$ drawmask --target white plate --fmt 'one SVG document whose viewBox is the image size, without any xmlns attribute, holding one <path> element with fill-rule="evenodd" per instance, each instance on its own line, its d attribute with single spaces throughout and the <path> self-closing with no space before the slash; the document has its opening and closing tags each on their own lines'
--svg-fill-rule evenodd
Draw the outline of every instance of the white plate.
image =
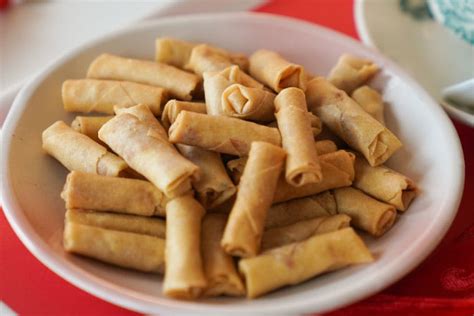
<svg viewBox="0 0 474 316">
<path fill-rule="evenodd" d="M 3 136 L 4 148 L 1 161 L 5 213 L 15 231 L 26 246 L 37 258 L 63 278 L 90 293 L 115 304 L 145 313 L 162 314 L 198 312 L 204 314 L 241 314 L 255 313 L 280 314 L 328 311 L 348 304 L 380 291 L 412 270 L 434 249 L 449 227 L 456 213 L 463 187 L 464 165 L 460 143 L 452 124 L 442 109 L 408 76 L 394 63 L 350 38 L 319 26 L 291 19 L 263 14 L 243 13 L 174 17 L 144 24 L 113 34 L 70 53 L 49 66 L 20 92 L 7 119 Z M 399 136 L 405 145 L 390 161 L 390 165 L 413 178 L 424 192 L 384 237 L 367 242 L 377 259 L 373 264 L 356 266 L 322 276 L 299 285 L 285 288 L 255 300 L 224 298 L 195 301 L 180 301 L 167 298 L 161 294 L 161 277 L 129 271 L 65 253 L 61 244 L 64 214 L 64 203 L 59 196 L 67 171 L 41 150 L 41 132 L 53 122 L 60 119 L 70 122 L 74 116 L 64 112 L 61 104 L 60 86 L 65 79 L 84 77 L 88 65 L 99 53 L 106 52 L 141 58 L 153 58 L 155 37 L 165 35 L 196 41 L 206 41 L 229 49 L 248 53 L 263 47 L 279 51 L 289 59 L 305 65 L 311 73 L 326 74 L 342 53 L 347 52 L 373 59 L 383 70 L 371 84 L 383 91 L 383 97 L 388 104 L 386 116 L 389 128 Z"/>
<path fill-rule="evenodd" d="M 411 15 L 401 10 L 400 5 L 400 0 L 357 0 L 355 7 L 355 19 L 358 32 L 363 42 L 378 49 L 378 50 L 398 63 L 422 85 L 446 110 L 451 116 L 469 125 L 474 127 L 474 108 L 458 106 L 443 100 L 441 93 L 443 89 L 449 86 L 474 77 L 474 47 L 454 34 L 452 31 L 430 18 L 416 19 Z M 422 3 L 422 1 L 411 1 L 415 3 Z"/>
</svg>

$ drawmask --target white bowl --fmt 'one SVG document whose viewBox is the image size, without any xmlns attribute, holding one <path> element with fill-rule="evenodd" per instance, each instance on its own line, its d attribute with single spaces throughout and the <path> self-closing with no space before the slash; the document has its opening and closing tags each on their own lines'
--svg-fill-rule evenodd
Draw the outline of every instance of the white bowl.
<svg viewBox="0 0 474 316">
<path fill-rule="evenodd" d="M 413 269 L 434 249 L 449 227 L 455 215 L 461 196 L 464 177 L 463 157 L 458 137 L 450 121 L 440 107 L 408 76 L 396 65 L 376 52 L 345 36 L 319 26 L 291 19 L 264 14 L 232 13 L 167 18 L 126 29 L 75 50 L 53 63 L 27 84 L 19 94 L 7 119 L 3 135 L 2 169 L 4 209 L 8 219 L 16 233 L 29 250 L 43 263 L 66 280 L 88 292 L 112 303 L 145 313 L 159 314 L 196 312 L 204 314 L 246 314 L 253 313 L 280 314 L 328 311 L 348 304 L 378 292 L 399 279 Z M 276 49 L 289 59 L 304 65 L 313 73 L 325 75 L 335 63 L 340 54 L 347 52 L 373 59 L 383 69 L 371 84 L 383 91 L 383 97 L 387 103 L 386 120 L 389 128 L 399 136 L 405 146 L 389 161 L 391 166 L 414 179 L 420 186 L 423 192 L 400 218 L 392 230 L 377 240 L 368 239 L 368 243 L 377 260 L 372 264 L 357 266 L 324 275 L 299 285 L 285 288 L 255 300 L 224 298 L 195 301 L 179 301 L 162 296 L 160 277 L 126 270 L 65 253 L 61 242 L 64 213 L 64 204 L 59 195 L 67 173 L 61 165 L 41 150 L 41 132 L 53 122 L 60 119 L 70 122 L 74 116 L 64 111 L 61 104 L 60 86 L 65 79 L 84 77 L 89 63 L 100 53 L 108 52 L 126 56 L 152 59 L 154 52 L 154 38 L 167 35 L 194 41 L 209 42 L 232 50 L 250 53 L 259 48 Z"/>
</svg>

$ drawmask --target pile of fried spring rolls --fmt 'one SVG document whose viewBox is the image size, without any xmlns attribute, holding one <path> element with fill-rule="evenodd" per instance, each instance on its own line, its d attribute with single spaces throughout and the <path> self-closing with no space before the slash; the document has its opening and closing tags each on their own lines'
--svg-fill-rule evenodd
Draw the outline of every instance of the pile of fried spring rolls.
<svg viewBox="0 0 474 316">
<path fill-rule="evenodd" d="M 368 85 L 379 68 L 369 60 L 346 54 L 341 57 L 327 78 L 309 75 L 303 66 L 289 61 L 277 52 L 262 49 L 253 53 L 250 57 L 205 43 L 197 43 L 163 37 L 156 40 L 155 61 L 145 60 L 105 53 L 92 60 L 85 79 L 66 80 L 61 88 L 65 111 L 80 113 L 69 125 L 61 121 L 55 122 L 42 133 L 43 149 L 70 171 L 60 196 L 65 202 L 64 246 L 66 251 L 122 267 L 150 273 L 163 274 L 163 294 L 178 299 L 192 299 L 225 295 L 254 298 L 282 287 L 297 284 L 321 274 L 351 265 L 371 262 L 375 259 L 357 232 L 364 232 L 365 238 L 380 237 L 390 230 L 400 213 L 405 212 L 419 191 L 413 180 L 383 165 L 403 144 L 385 125 L 383 97 Z"/>
</svg>

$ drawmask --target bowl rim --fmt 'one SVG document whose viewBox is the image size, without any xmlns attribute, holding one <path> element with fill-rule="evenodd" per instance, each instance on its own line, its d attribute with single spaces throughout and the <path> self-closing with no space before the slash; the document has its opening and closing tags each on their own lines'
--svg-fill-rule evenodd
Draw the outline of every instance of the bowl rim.
<svg viewBox="0 0 474 316">
<path fill-rule="evenodd" d="M 21 241 L 34 256 L 47 267 L 68 282 L 93 295 L 111 303 L 129 309 L 146 313 L 186 312 L 229 313 L 255 312 L 276 314 L 287 313 L 301 313 L 318 311 L 323 312 L 339 308 L 374 294 L 398 280 L 419 265 L 436 247 L 449 228 L 457 212 L 464 186 L 464 162 L 461 145 L 454 126 L 445 113 L 419 85 L 397 65 L 376 51 L 345 35 L 330 29 L 308 22 L 288 17 L 265 13 L 242 12 L 172 16 L 155 21 L 149 21 L 113 32 L 71 50 L 47 66 L 25 85 L 15 99 L 11 110 L 7 117 L 3 130 L 2 139 L 1 166 L 3 207 L 6 218 Z M 330 293 L 333 299 L 324 300 L 322 304 L 316 305 L 310 300 L 294 299 L 283 304 L 247 305 L 238 306 L 232 305 L 207 305 L 197 302 L 180 301 L 160 298 L 161 302 L 156 303 L 137 297 L 134 292 L 115 285 L 79 268 L 50 251 L 50 246 L 40 238 L 26 217 L 13 191 L 11 174 L 9 168 L 9 149 L 11 144 L 13 131 L 31 96 L 38 87 L 57 67 L 103 41 L 147 29 L 165 25 L 191 21 L 195 22 L 204 21 L 209 19 L 222 21 L 231 20 L 259 19 L 267 23 L 285 23 L 303 32 L 309 28 L 315 29 L 339 42 L 344 42 L 352 47 L 357 46 L 378 59 L 383 61 L 385 66 L 414 90 L 422 102 L 431 105 L 432 115 L 436 115 L 439 124 L 453 141 L 446 145 L 452 146 L 450 153 L 452 161 L 458 161 L 459 165 L 453 170 L 451 181 L 452 194 L 445 198 L 443 208 L 452 211 L 441 214 L 400 257 L 396 262 L 392 262 L 382 271 L 391 271 L 383 273 L 379 271 L 375 272 L 370 279 L 362 284 L 353 283 L 349 289 L 342 289 L 336 293 Z M 383 278 L 383 285 L 378 282 L 378 278 Z M 421 250 L 414 249 L 421 244 Z"/>
</svg>

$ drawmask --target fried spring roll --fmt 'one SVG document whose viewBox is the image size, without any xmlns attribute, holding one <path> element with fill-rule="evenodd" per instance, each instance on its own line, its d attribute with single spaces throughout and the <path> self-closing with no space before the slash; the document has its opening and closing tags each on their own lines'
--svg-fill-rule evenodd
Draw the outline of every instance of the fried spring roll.
<svg viewBox="0 0 474 316">
<path fill-rule="evenodd" d="M 166 233 L 166 225 L 164 220 L 156 218 L 131 215 L 118 214 L 79 209 L 68 209 L 65 216 L 67 222 L 71 222 L 79 224 L 97 227 L 111 230 L 127 232 L 152 236 L 165 239 Z"/>
<path fill-rule="evenodd" d="M 161 63 L 169 64 L 179 68 L 183 68 L 188 63 L 193 47 L 197 44 L 193 43 L 168 37 L 163 37 L 161 38 L 157 38 L 155 42 L 155 61 Z"/>
<path fill-rule="evenodd" d="M 269 229 L 293 224 L 302 221 L 311 219 L 317 217 L 329 216 L 337 214 L 336 202 L 333 195 L 328 191 L 319 194 L 293 200 L 272 205 L 267 214 L 265 225 L 265 229 Z"/>
<path fill-rule="evenodd" d="M 113 176 L 118 176 L 124 172 L 128 167 L 124 160 L 117 156 L 107 151 L 105 147 L 95 142 L 90 138 L 76 131 L 61 121 L 57 121 L 45 130 L 42 134 L 42 146 L 45 151 L 56 159 L 69 170 L 73 170 L 102 175 Z"/>
<path fill-rule="evenodd" d="M 343 214 L 338 214 L 331 216 L 325 216 L 299 221 L 290 225 L 269 229 L 264 232 L 262 239 L 262 243 L 261 250 L 262 252 L 272 248 L 280 247 L 288 244 L 301 241 L 306 239 L 313 235 L 335 231 L 350 226 L 351 217 Z"/>
<path fill-rule="evenodd" d="M 166 207 L 167 216 L 166 231 L 166 249 L 165 253 L 166 265 L 166 271 L 163 286 L 163 293 L 168 296 L 183 299 L 193 299 L 198 297 L 207 286 L 206 278 L 204 274 L 200 249 L 201 224 L 201 220 L 205 213 L 204 208 L 190 195 L 184 195 L 171 200 Z"/>
<path fill-rule="evenodd" d="M 217 152 L 240 156 L 247 155 L 250 149 L 250 144 L 255 141 L 262 141 L 277 145 L 281 145 L 281 140 L 280 135 L 277 129 L 264 126 L 255 123 L 233 118 L 221 116 L 214 116 L 182 111 L 169 129 L 169 140 L 173 143 L 179 143 L 196 146 Z"/>
<path fill-rule="evenodd" d="M 337 206 L 338 213 L 347 215 L 351 217 L 353 226 L 369 233 L 374 236 L 378 237 L 382 235 L 392 227 L 395 221 L 397 213 L 395 208 L 391 205 L 378 201 L 358 190 L 351 187 L 341 188 L 333 191 Z"/>
<path fill-rule="evenodd" d="M 244 170 L 237 194 L 236 201 L 231 211 L 221 242 L 222 248 L 229 254 L 234 256 L 245 257 L 254 256 L 258 254 L 266 217 L 268 210 L 272 203 L 274 191 L 283 165 L 286 154 L 282 148 L 263 142 L 253 142 L 249 154 L 249 158 Z"/>
<path fill-rule="evenodd" d="M 72 121 L 71 126 L 72 128 L 80 133 L 85 135 L 89 137 L 99 143 L 103 143 L 98 137 L 98 131 L 102 126 L 114 116 L 102 116 L 94 117 L 80 116 L 76 116 L 76 118 Z"/>
<path fill-rule="evenodd" d="M 167 97 L 165 90 L 159 87 L 125 81 L 102 80 L 88 79 L 82 79 L 78 80 L 66 80 L 62 86 L 62 97 L 65 110 L 69 112 L 86 112 L 84 113 L 95 112 L 109 114 L 114 114 L 114 106 L 125 108 L 133 106 L 137 104 L 144 104 L 148 106 L 155 115 L 160 115 L 162 110 L 162 105 L 165 104 Z"/>
<path fill-rule="evenodd" d="M 321 120 L 317 116 L 310 112 L 308 112 L 308 114 L 310 118 L 311 125 L 314 138 L 318 137 L 321 134 L 322 130 L 322 125 Z M 274 121 L 266 125 L 269 127 L 273 127 L 277 128 L 278 126 L 277 121 Z"/>
<path fill-rule="evenodd" d="M 199 113 L 206 114 L 206 104 L 197 102 L 190 102 L 174 100 L 169 100 L 164 108 L 161 119 L 162 124 L 167 130 L 175 120 L 178 115 L 181 111 L 186 111 L 195 112 Z"/>
<path fill-rule="evenodd" d="M 384 162 L 397 150 L 402 146 L 401 142 L 394 134 L 366 112 L 353 100 L 343 91 L 336 88 L 322 77 L 319 77 L 312 80 L 308 85 L 306 93 L 309 108 L 313 113 L 317 114 L 325 125 L 340 137 L 351 147 L 362 153 L 372 166 L 380 165 Z"/>
<path fill-rule="evenodd" d="M 67 177 L 61 196 L 66 203 L 66 208 L 88 209 L 146 216 L 155 216 L 153 215 L 165 216 L 165 210 L 167 199 L 161 191 L 152 184 L 146 181 L 132 179 L 104 176 L 72 171 Z"/>
<path fill-rule="evenodd" d="M 351 185 L 354 178 L 354 154 L 348 152 L 340 149 L 339 151 L 320 156 L 321 169 L 323 176 L 322 181 L 305 185 L 298 187 L 293 186 L 287 183 L 284 177 L 280 177 L 274 197 L 274 202 L 280 202 L 287 201 L 292 199 L 316 194 L 327 190 Z"/>
<path fill-rule="evenodd" d="M 281 134 L 283 147 L 288 153 L 286 161 L 285 172 L 286 181 L 290 184 L 297 187 L 312 183 L 319 183 L 322 179 L 322 174 L 317 151 L 315 145 L 309 117 L 304 93 L 301 89 L 295 88 L 286 88 L 281 91 L 275 99 L 276 116 L 279 130 Z"/>
<path fill-rule="evenodd" d="M 403 175 L 385 166 L 371 167 L 362 156 L 357 155 L 355 162 L 355 177 L 353 185 L 354 187 L 379 200 L 394 206 L 401 211 L 407 210 L 410 204 L 418 194 L 419 190 L 414 181 Z"/>
<path fill-rule="evenodd" d="M 378 66 L 369 60 L 360 58 L 347 54 L 343 54 L 339 59 L 337 63 L 331 71 L 328 77 L 328 79 L 333 85 L 349 94 L 354 90 L 364 84 L 376 74 L 379 70 Z"/>
<path fill-rule="evenodd" d="M 139 120 L 147 125 L 150 129 L 150 134 L 155 133 L 159 135 L 163 140 L 167 140 L 168 138 L 167 132 L 157 119 L 152 113 L 150 109 L 146 106 L 142 104 L 139 104 L 129 108 L 115 108 L 115 113 L 118 115 L 123 113 L 127 113 L 133 115 Z"/>
<path fill-rule="evenodd" d="M 128 162 L 131 167 L 150 181 L 162 191 L 169 198 L 183 194 L 191 189 L 191 179 L 198 179 L 199 168 L 195 165 L 180 155 L 164 136 L 149 124 L 141 120 L 134 115 L 129 113 L 121 113 L 105 124 L 99 131 L 99 138 Z"/>
<path fill-rule="evenodd" d="M 370 252 L 360 237 L 350 227 L 332 232 L 313 236 L 305 241 L 294 243 L 267 251 L 261 255 L 251 258 L 239 260 L 239 270 L 245 277 L 248 297 L 253 298 L 286 285 L 297 284 L 320 274 L 338 269 L 350 265 L 371 262 L 373 258 Z"/>
<path fill-rule="evenodd" d="M 257 82 L 247 74 L 240 70 L 238 66 L 231 66 L 219 71 L 206 72 L 204 75 L 204 83 L 203 83 L 205 95 L 207 113 L 210 115 L 226 115 L 223 106 L 223 100 L 222 96 L 225 90 L 233 84 L 237 83 L 245 86 L 257 88 L 263 88 L 263 85 Z"/>
<path fill-rule="evenodd" d="M 274 103 L 275 95 L 272 93 L 263 89 L 246 87 L 240 84 L 233 84 L 229 86 L 222 92 L 221 103 L 224 114 L 228 116 L 260 122 L 269 122 L 275 119 L 274 113 L 275 109 Z"/>
<path fill-rule="evenodd" d="M 185 68 L 201 76 L 206 72 L 211 71 L 219 71 L 233 65 L 236 65 L 243 70 L 247 70 L 248 66 L 248 60 L 246 56 L 242 54 L 237 54 L 229 52 L 223 49 L 205 44 L 201 44 L 194 47 L 190 55 L 189 61 Z"/>
<path fill-rule="evenodd" d="M 109 54 L 102 54 L 93 61 L 90 65 L 87 74 L 87 78 L 119 80 L 123 80 L 146 84 L 164 88 L 174 97 L 185 100 L 191 100 L 193 92 L 196 90 L 200 82 L 200 78 L 195 75 L 166 64 L 152 61 L 126 58 Z"/>
<path fill-rule="evenodd" d="M 303 67 L 299 65 L 290 63 L 277 53 L 272 51 L 261 49 L 252 54 L 249 60 L 250 64 L 249 69 L 250 74 L 255 78 L 273 89 L 274 91 L 279 92 L 283 89 L 289 87 L 298 87 L 305 91 L 306 85 L 306 75 Z"/>
<path fill-rule="evenodd" d="M 202 223 L 201 242 L 201 248 L 204 270 L 208 285 L 203 294 L 205 296 L 218 296 L 222 295 L 237 296 L 241 296 L 245 294 L 245 289 L 243 283 L 238 274 L 236 268 L 233 258 L 229 255 L 221 248 L 220 243 L 228 217 L 224 214 L 207 214 L 204 218 Z"/>
<path fill-rule="evenodd" d="M 187 145 L 177 144 L 177 148 L 184 157 L 188 159 L 200 168 L 200 178 L 192 183 L 194 189 L 198 200 L 206 209 L 211 209 L 221 204 L 233 196 L 236 191 L 236 188 L 227 173 L 219 153 Z"/>
<path fill-rule="evenodd" d="M 318 152 L 318 155 L 322 155 L 338 151 L 337 146 L 333 141 L 329 140 L 321 140 L 315 142 L 316 151 Z"/>
<path fill-rule="evenodd" d="M 68 221 L 66 222 L 64 233 L 64 247 L 66 251 L 71 252 L 89 257 L 125 268 L 129 268 L 145 272 L 163 273 L 164 269 L 164 256 L 165 240 L 152 236 L 120 231 L 111 230 L 92 226 L 84 225 Z"/>
<path fill-rule="evenodd" d="M 380 94 L 375 90 L 365 85 L 353 91 L 351 97 L 368 113 L 383 125 L 385 125 L 384 116 L 384 103 L 382 98 Z"/>
</svg>

